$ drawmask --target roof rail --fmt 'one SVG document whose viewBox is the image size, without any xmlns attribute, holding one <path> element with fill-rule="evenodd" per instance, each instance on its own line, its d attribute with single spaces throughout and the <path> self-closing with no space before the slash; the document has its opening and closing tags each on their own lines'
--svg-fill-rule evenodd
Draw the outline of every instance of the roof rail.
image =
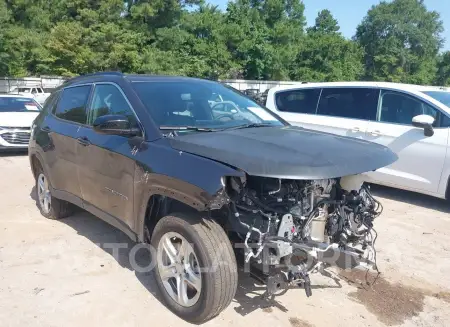
<svg viewBox="0 0 450 327">
<path fill-rule="evenodd" d="M 107 71 L 103 72 L 99 72 L 81 75 L 71 78 L 65 81 L 64 84 L 70 82 L 87 77 L 98 76 L 108 75 L 117 76 L 123 76 L 123 73 L 119 71 Z"/>
</svg>

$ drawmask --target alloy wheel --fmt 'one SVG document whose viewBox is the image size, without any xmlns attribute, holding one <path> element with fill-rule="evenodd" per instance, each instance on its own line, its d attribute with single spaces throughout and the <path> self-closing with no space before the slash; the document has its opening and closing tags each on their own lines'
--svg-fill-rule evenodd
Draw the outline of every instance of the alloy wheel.
<svg viewBox="0 0 450 327">
<path fill-rule="evenodd" d="M 190 307 L 194 305 L 198 302 L 201 293 L 202 285 L 202 280 L 197 257 L 191 244 L 181 235 L 175 232 L 168 232 L 162 236 L 158 244 L 157 253 L 158 266 L 158 271 L 165 289 L 172 299 L 181 306 L 186 307 Z"/>
<path fill-rule="evenodd" d="M 38 188 L 38 197 L 40 206 L 43 211 L 47 214 L 50 212 L 51 206 L 51 195 L 47 178 L 45 176 L 42 172 L 38 177 Z"/>
</svg>

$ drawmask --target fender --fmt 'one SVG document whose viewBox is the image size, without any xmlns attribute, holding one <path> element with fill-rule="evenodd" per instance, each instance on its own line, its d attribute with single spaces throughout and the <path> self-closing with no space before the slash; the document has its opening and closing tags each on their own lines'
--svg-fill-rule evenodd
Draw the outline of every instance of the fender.
<svg viewBox="0 0 450 327">
<path fill-rule="evenodd" d="M 244 172 L 219 162 L 199 156 L 175 150 L 162 144 L 165 140 L 147 143 L 148 148 L 137 153 L 134 182 L 135 186 L 134 207 L 135 217 L 134 232 L 138 235 L 138 239 L 142 242 L 146 212 L 149 199 L 154 195 L 167 196 L 187 205 L 198 211 L 208 211 L 223 188 L 222 177 L 229 176 L 245 177 Z M 161 162 L 160 158 L 165 158 L 166 162 Z"/>
</svg>

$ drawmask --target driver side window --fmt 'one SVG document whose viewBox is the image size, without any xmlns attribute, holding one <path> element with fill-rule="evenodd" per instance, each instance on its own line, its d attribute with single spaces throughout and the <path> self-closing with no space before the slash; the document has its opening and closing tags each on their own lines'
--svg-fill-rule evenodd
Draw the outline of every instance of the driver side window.
<svg viewBox="0 0 450 327">
<path fill-rule="evenodd" d="M 99 117 L 106 115 L 122 115 L 127 117 L 132 127 L 138 127 L 137 120 L 133 111 L 123 95 L 115 85 L 107 84 L 96 84 L 92 100 L 91 107 L 89 114 L 89 125 L 93 125 L 94 121 Z"/>
<path fill-rule="evenodd" d="M 414 116 L 425 114 L 435 118 L 434 127 L 438 120 L 438 114 L 437 110 L 425 103 L 408 95 L 397 92 L 389 91 L 383 91 L 381 97 L 380 114 L 379 121 L 382 122 L 392 123 L 406 125 L 412 125 L 412 120 Z"/>
</svg>

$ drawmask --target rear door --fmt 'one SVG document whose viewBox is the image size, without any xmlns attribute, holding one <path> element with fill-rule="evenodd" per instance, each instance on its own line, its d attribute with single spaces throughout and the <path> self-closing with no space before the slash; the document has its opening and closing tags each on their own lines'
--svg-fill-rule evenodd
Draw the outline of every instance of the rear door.
<svg viewBox="0 0 450 327">
<path fill-rule="evenodd" d="M 109 83 L 100 83 L 95 85 L 89 112 L 88 125 L 80 129 L 79 134 L 78 152 L 79 158 L 78 174 L 85 207 L 119 228 L 126 226 L 133 228 L 134 175 L 135 163 L 133 156 L 136 146 L 135 140 L 124 136 L 99 134 L 93 130 L 92 126 L 95 119 L 101 116 L 113 114 L 125 115 L 135 127 L 139 126 L 137 118 L 129 102 L 119 86 Z M 122 226 L 116 226 L 117 222 Z"/>
<path fill-rule="evenodd" d="M 391 165 L 368 174 L 373 182 L 428 193 L 437 193 L 447 151 L 448 128 L 438 126 L 440 113 L 437 109 L 417 97 L 390 90 L 382 90 L 377 121 L 369 122 L 366 139 L 387 146 L 399 156 L 398 160 Z M 412 127 L 412 118 L 420 113 L 435 117 L 434 135 L 425 137 L 423 128 Z"/>
<path fill-rule="evenodd" d="M 275 94 L 275 100 L 279 115 L 294 125 L 321 131 L 357 138 L 364 138 L 369 120 L 375 120 L 379 90 L 370 88 L 346 87 L 330 87 L 321 89 L 313 88 L 308 88 L 279 92 Z"/>
<path fill-rule="evenodd" d="M 80 204 L 81 192 L 76 172 L 78 167 L 77 144 L 78 131 L 87 121 L 86 107 L 90 93 L 91 85 L 67 87 L 59 93 L 59 99 L 54 108 L 49 108 L 53 113 L 46 116 L 41 126 L 42 131 L 46 134 L 48 139 L 43 150 L 45 157 L 45 161 L 48 163 L 51 175 L 50 180 L 53 187 L 57 190 L 72 198 L 73 202 Z"/>
</svg>

